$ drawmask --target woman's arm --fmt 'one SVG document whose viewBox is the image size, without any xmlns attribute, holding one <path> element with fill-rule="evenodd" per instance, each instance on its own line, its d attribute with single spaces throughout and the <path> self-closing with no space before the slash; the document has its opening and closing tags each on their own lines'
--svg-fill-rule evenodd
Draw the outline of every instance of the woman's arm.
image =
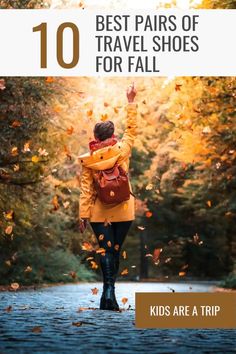
<svg viewBox="0 0 236 354">
<path fill-rule="evenodd" d="M 90 218 L 91 206 L 92 206 L 94 202 L 95 192 L 93 182 L 92 170 L 84 166 L 82 166 L 82 171 L 80 185 L 79 209 L 79 218 L 82 219 L 88 219 Z"/>
<path fill-rule="evenodd" d="M 123 136 L 121 141 L 122 145 L 121 160 L 128 157 L 129 156 L 137 134 L 137 106 L 134 102 L 134 99 L 136 95 L 136 90 L 134 86 L 134 84 L 133 84 L 128 88 L 127 93 L 128 104 L 126 108 L 127 115 L 126 122 L 126 128 Z"/>
</svg>

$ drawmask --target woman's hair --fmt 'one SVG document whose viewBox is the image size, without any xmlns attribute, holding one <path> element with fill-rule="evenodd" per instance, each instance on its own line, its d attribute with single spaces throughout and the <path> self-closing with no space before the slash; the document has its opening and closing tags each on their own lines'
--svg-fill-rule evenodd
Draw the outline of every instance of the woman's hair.
<svg viewBox="0 0 236 354">
<path fill-rule="evenodd" d="M 100 122 L 95 125 L 94 130 L 94 134 L 95 138 L 100 140 L 101 141 L 105 140 L 111 137 L 113 137 L 112 136 L 114 132 L 114 123 L 111 121 L 106 121 L 104 122 Z"/>
</svg>

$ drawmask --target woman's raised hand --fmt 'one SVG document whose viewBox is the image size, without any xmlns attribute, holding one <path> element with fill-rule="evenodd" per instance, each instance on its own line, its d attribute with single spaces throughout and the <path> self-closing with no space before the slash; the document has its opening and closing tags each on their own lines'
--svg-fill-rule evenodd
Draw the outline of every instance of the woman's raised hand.
<svg viewBox="0 0 236 354">
<path fill-rule="evenodd" d="M 132 103 L 133 102 L 137 92 L 134 85 L 134 81 L 128 88 L 126 93 L 127 97 L 129 103 Z"/>
</svg>

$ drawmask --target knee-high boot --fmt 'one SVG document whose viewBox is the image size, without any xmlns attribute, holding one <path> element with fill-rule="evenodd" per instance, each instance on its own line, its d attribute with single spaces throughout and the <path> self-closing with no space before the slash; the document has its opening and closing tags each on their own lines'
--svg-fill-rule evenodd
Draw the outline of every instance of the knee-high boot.
<svg viewBox="0 0 236 354">
<path fill-rule="evenodd" d="M 103 275 L 103 292 L 100 303 L 100 309 L 109 310 L 114 310 L 118 311 L 119 309 L 118 303 L 117 303 L 115 295 L 115 270 L 114 256 L 112 253 L 106 252 L 104 256 L 101 255 L 100 262 Z"/>
</svg>

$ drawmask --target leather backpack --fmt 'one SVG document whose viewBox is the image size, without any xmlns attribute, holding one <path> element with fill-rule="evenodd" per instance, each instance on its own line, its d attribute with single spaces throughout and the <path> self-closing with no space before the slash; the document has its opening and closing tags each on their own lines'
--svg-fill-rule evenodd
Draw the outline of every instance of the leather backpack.
<svg viewBox="0 0 236 354">
<path fill-rule="evenodd" d="M 129 180 L 128 175 L 122 167 L 117 164 L 115 164 L 112 168 L 104 170 L 98 171 L 95 177 L 95 187 L 98 197 L 102 203 L 107 204 L 118 204 L 125 201 L 129 200 L 131 192 L 130 193 Z"/>
</svg>

